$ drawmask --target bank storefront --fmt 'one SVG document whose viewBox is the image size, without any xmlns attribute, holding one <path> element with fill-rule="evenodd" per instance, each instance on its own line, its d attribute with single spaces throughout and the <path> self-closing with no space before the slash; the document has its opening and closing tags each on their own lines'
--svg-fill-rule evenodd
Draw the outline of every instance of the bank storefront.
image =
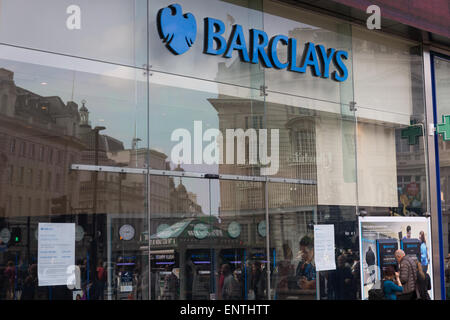
<svg viewBox="0 0 450 320">
<path fill-rule="evenodd" d="M 429 192 L 436 164 L 429 165 L 429 141 L 427 93 L 427 67 L 422 44 L 375 31 L 277 1 L 161 0 L 79 0 L 75 7 L 70 1 L 37 1 L 13 0 L 0 3 L 0 299 L 47 300 L 70 299 L 104 300 L 247 299 L 367 299 L 367 290 L 377 285 L 389 260 L 388 242 L 421 260 L 420 247 L 424 242 L 428 256 L 422 262 L 433 283 L 432 298 L 443 296 L 443 254 L 448 252 L 448 214 L 431 210 L 437 194 Z M 435 70 L 437 94 L 444 116 L 448 102 L 448 60 L 439 57 Z M 323 225 L 332 226 L 334 247 L 331 259 L 320 245 L 317 232 Z M 441 172 L 445 171 L 445 142 L 442 135 L 435 135 L 441 151 Z M 369 249 L 377 252 L 375 262 L 367 258 Z M 448 193 L 442 177 L 442 201 Z"/>
</svg>

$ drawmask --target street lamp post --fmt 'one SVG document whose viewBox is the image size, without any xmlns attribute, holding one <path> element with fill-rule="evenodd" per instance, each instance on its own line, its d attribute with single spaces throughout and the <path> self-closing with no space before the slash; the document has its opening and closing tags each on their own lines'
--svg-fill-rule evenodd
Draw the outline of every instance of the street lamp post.
<svg viewBox="0 0 450 320">
<path fill-rule="evenodd" d="M 97 226 L 96 222 L 97 218 L 97 200 L 98 176 L 98 172 L 96 169 L 93 173 L 94 182 L 93 180 L 94 187 L 93 200 L 93 208 L 92 212 L 93 216 L 92 220 L 93 222 L 92 226 L 93 230 L 93 236 L 91 244 L 91 255 L 92 277 L 92 281 L 95 288 L 95 276 L 97 256 L 97 229 L 96 231 Z M 94 162 L 95 166 L 99 166 L 99 155 L 98 157 L 99 149 L 99 132 L 106 129 L 105 127 L 101 126 L 97 126 L 93 129 L 94 133 L 94 144 L 95 142 L 94 149 L 95 147 Z"/>
</svg>

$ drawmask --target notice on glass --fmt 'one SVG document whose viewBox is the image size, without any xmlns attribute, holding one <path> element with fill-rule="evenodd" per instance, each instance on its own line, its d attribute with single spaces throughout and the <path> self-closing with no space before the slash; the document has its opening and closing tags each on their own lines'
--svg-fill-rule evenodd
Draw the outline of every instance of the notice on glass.
<svg viewBox="0 0 450 320">
<path fill-rule="evenodd" d="M 314 225 L 314 254 L 316 269 L 318 271 L 336 270 L 335 257 L 335 238 L 334 225 Z"/>
<path fill-rule="evenodd" d="M 67 285 L 72 274 L 70 271 L 75 264 L 75 223 L 39 223 L 38 228 L 38 286 L 50 286 Z"/>
</svg>

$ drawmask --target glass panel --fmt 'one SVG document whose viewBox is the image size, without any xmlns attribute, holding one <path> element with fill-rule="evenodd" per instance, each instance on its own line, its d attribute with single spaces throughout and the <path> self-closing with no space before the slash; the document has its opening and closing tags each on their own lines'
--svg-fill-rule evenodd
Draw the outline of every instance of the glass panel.
<svg viewBox="0 0 450 320">
<path fill-rule="evenodd" d="M 274 183 L 270 183 L 268 192 L 269 196 L 269 222 L 271 261 L 272 268 L 271 277 L 271 299 L 278 300 L 315 300 L 317 296 L 317 285 L 318 277 L 315 266 L 314 257 L 314 226 L 317 222 L 317 206 L 311 201 L 317 194 L 317 185 L 301 185 Z"/>
<path fill-rule="evenodd" d="M 174 2 L 165 0 L 150 0 L 149 17 L 150 31 L 149 29 L 150 63 L 152 70 L 173 74 L 182 75 L 197 79 L 202 79 L 259 89 L 264 83 L 264 74 L 260 65 L 247 62 L 241 62 L 242 59 L 249 60 L 249 47 L 250 41 L 249 29 L 256 29 L 263 30 L 262 5 L 262 0 L 228 0 L 224 1 L 212 0 L 200 0 L 194 1 L 182 0 L 177 2 L 178 7 L 167 8 Z M 189 34 L 184 35 L 193 43 L 191 49 L 184 37 L 178 40 L 179 34 L 170 37 L 171 33 L 170 28 L 175 15 L 192 14 L 186 19 L 184 30 L 192 30 Z M 228 47 L 227 43 L 231 37 L 234 24 L 242 26 L 241 32 L 236 32 L 236 42 L 229 41 L 239 47 L 243 46 L 242 50 L 233 50 L 234 46 Z M 211 47 L 210 54 L 206 53 L 205 29 L 208 24 L 205 18 L 210 18 L 211 30 Z M 220 34 L 221 48 L 218 41 L 212 39 L 216 34 Z M 214 22 L 219 19 L 223 24 L 219 32 L 220 22 Z M 224 57 L 230 47 L 229 58 Z M 159 18 L 162 22 L 162 27 L 158 27 Z M 168 38 L 165 45 L 162 38 Z M 248 58 L 239 58 L 243 54 Z M 165 9 L 164 15 L 160 10 Z"/>
<path fill-rule="evenodd" d="M 354 90 L 355 100 L 359 106 L 358 111 L 358 117 L 378 121 L 406 125 L 410 125 L 411 120 L 423 121 L 424 108 L 423 91 L 423 66 L 420 46 L 416 43 L 370 31 L 353 25 L 352 29 L 354 84 Z"/>
<path fill-rule="evenodd" d="M 213 290 L 214 275 L 213 254 L 218 248 L 211 245 L 211 238 L 217 238 L 223 241 L 224 236 L 217 224 L 217 217 L 209 215 L 213 206 L 217 212 L 217 201 L 211 204 L 209 180 L 201 179 L 158 176 L 150 176 L 150 202 L 151 218 L 150 223 L 151 277 L 150 282 L 152 300 L 209 300 Z M 142 247 L 143 253 L 148 255 L 148 246 Z"/>
<path fill-rule="evenodd" d="M 421 216 L 429 210 L 427 188 L 428 184 L 424 121 L 425 117 L 423 90 L 423 69 L 419 47 L 415 44 L 377 35 L 354 28 L 354 40 L 355 100 L 358 104 L 357 110 L 358 150 L 358 197 L 360 210 L 375 215 Z"/>
<path fill-rule="evenodd" d="M 449 252 L 450 242 L 449 230 L 450 222 L 450 207 L 447 199 L 450 199 L 450 181 L 449 166 L 447 165 L 450 148 L 449 142 L 443 140 L 443 136 L 441 133 L 439 136 L 439 162 L 440 172 L 441 194 L 442 221 L 443 237 L 443 250 L 445 258 L 445 276 L 446 298 L 450 300 L 450 250 Z M 435 77 L 434 81 L 436 88 L 436 101 L 437 123 L 440 124 L 445 124 L 446 122 L 443 117 L 450 115 L 450 61 L 436 57 L 434 58 Z"/>
<path fill-rule="evenodd" d="M 0 198 L 2 240 L 0 258 L 0 268 L 8 268 L 9 279 L 1 285 L 2 299 L 72 299 L 78 297 L 84 299 L 144 299 L 141 283 L 146 266 L 139 253 L 140 235 L 145 229 L 146 179 L 142 176 L 69 170 L 73 164 L 142 167 L 148 163 L 147 148 L 141 150 L 140 145 L 147 146 L 146 132 L 147 96 L 146 77 L 141 70 L 6 46 L 0 46 L 0 88 L 1 96 L 0 119 L 0 152 L 2 160 Z M 60 257 L 62 266 L 56 269 L 50 259 L 51 254 L 60 250 L 65 241 L 74 242 L 74 248 Z M 73 280 L 76 290 L 67 289 L 67 274 Z M 38 228 L 40 223 L 63 223 Z M 73 259 L 72 266 L 63 261 Z M 43 238 L 38 241 L 40 231 Z"/>
<path fill-rule="evenodd" d="M 34 169 L 32 164 L 54 164 L 67 168 L 74 164 L 121 166 L 142 168 L 147 160 L 147 150 L 142 146 L 148 146 L 146 122 L 147 106 L 147 95 L 146 76 L 141 70 L 102 63 L 5 46 L 0 46 L 0 66 L 2 106 L 0 112 L 10 129 L 4 135 L 5 144 L 17 144 L 17 148 L 7 150 L 12 155 L 29 159 L 30 163 L 23 166 L 24 170 Z M 32 175 L 39 175 L 33 182 L 43 184 L 47 174 L 47 169 L 35 167 Z M 19 164 L 11 162 L 12 170 L 21 170 Z"/>
<path fill-rule="evenodd" d="M 211 185 L 216 187 L 220 186 L 220 206 L 217 213 L 212 212 L 212 216 L 218 215 L 218 226 L 224 234 L 224 242 L 217 239 L 211 239 L 212 247 L 220 247 L 215 256 L 216 276 L 216 294 L 218 299 L 227 300 L 264 300 L 268 298 L 267 292 L 269 259 L 267 260 L 265 202 L 265 184 L 245 181 L 221 181 L 213 180 Z M 210 196 L 215 196 L 213 191 Z"/>
<path fill-rule="evenodd" d="M 272 60 L 279 60 L 281 67 L 265 69 L 265 84 L 269 90 L 268 101 L 280 101 L 281 96 L 283 104 L 290 96 L 305 97 L 316 99 L 323 103 L 318 106 L 314 103 L 308 103 L 303 106 L 314 110 L 334 111 L 334 104 L 344 104 L 348 106 L 353 99 L 352 90 L 352 37 L 350 25 L 321 16 L 291 5 L 264 0 L 264 23 L 265 31 L 272 40 L 267 50 L 271 51 Z M 272 92 L 286 95 L 288 96 L 273 95 Z M 346 52 L 346 59 L 341 53 Z M 344 77 L 344 68 L 347 72 Z M 314 44 L 308 47 L 308 43 Z M 275 36 L 282 36 L 276 39 Z"/>
<path fill-rule="evenodd" d="M 149 118 L 150 142 L 151 149 L 159 152 L 162 158 L 167 159 L 167 164 L 163 161 L 154 169 L 162 169 L 169 168 L 173 170 L 182 169 L 189 172 L 197 172 L 217 174 L 261 175 L 261 157 L 266 149 L 259 146 L 258 137 L 264 137 L 264 102 L 259 90 L 255 90 L 187 78 L 154 72 L 150 78 L 150 114 Z M 266 163 L 271 164 L 270 152 Z"/>
<path fill-rule="evenodd" d="M 0 5 L 0 39 L 2 43 L 92 59 L 111 62 L 125 65 L 141 67 L 147 63 L 147 0 L 124 1 L 120 0 L 99 0 L 95 1 L 83 0 L 72 1 L 68 0 L 39 0 L 35 1 L 17 0 L 3 0 Z"/>
<path fill-rule="evenodd" d="M 158 300 L 242 300 L 267 299 L 267 267 L 265 231 L 264 189 L 262 183 L 239 181 L 224 181 L 189 178 L 151 176 L 151 228 L 152 232 L 150 240 L 151 250 L 151 281 L 152 298 Z"/>
<path fill-rule="evenodd" d="M 146 226 L 145 193 L 145 175 L 118 174 L 77 171 L 70 171 L 63 167 L 38 164 L 15 156 L 10 158 L 17 163 L 28 163 L 36 174 L 44 167 L 50 170 L 43 177 L 44 185 L 41 189 L 37 185 L 21 184 L 19 180 L 6 181 L 2 178 L 2 190 L 8 190 L 1 195 L 8 205 L 4 210 L 0 222 L 3 236 L 9 234 L 9 239 L 2 238 L 0 261 L 2 268 L 2 282 L 1 299 L 13 300 L 100 300 L 145 299 L 145 293 L 143 284 L 148 265 L 139 249 Z M 28 175 L 23 182 L 29 181 Z"/>
<path fill-rule="evenodd" d="M 355 214 L 355 207 L 349 206 L 319 206 L 317 212 L 317 218 L 318 224 L 329 225 L 334 225 L 335 239 L 335 257 L 336 269 L 319 272 L 320 300 L 350 300 L 361 299 L 360 272 L 360 263 L 358 229 L 357 217 Z"/>
</svg>

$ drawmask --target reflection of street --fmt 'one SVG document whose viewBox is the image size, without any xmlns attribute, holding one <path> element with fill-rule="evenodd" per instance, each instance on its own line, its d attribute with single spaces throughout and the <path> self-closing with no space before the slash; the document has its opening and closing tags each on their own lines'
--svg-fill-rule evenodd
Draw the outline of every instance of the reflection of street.
<svg viewBox="0 0 450 320">
<path fill-rule="evenodd" d="M 168 169 L 167 156 L 163 153 L 138 147 L 139 138 L 135 134 L 130 149 L 124 147 L 125 143 L 108 134 L 116 132 L 115 128 L 91 125 L 90 115 L 92 110 L 98 112 L 95 99 L 82 101 L 81 107 L 74 101 L 65 102 L 58 96 L 43 96 L 15 85 L 14 72 L 0 68 L 0 179 L 0 227 L 2 231 L 0 247 L 0 282 L 3 281 L 5 265 L 11 265 L 9 270 L 16 270 L 10 287 L 18 289 L 0 293 L 0 298 L 19 299 L 23 297 L 30 299 L 96 299 L 142 299 L 146 293 L 145 276 L 147 262 L 142 260 L 139 244 L 145 240 L 146 182 L 145 176 L 121 173 L 74 171 L 69 170 L 72 164 L 144 168 L 148 160 L 153 168 L 164 170 Z M 62 287 L 37 287 L 37 277 L 32 270 L 37 266 L 38 246 L 37 226 L 39 222 L 76 223 L 76 262 L 80 283 L 74 292 Z M 165 216 L 170 220 L 179 215 L 194 216 L 203 211 L 197 203 L 197 195 L 187 191 L 182 182 L 176 185 L 172 178 L 152 177 L 150 192 L 152 211 Z M 40 88 L 47 92 L 50 88 L 46 83 Z"/>
</svg>

